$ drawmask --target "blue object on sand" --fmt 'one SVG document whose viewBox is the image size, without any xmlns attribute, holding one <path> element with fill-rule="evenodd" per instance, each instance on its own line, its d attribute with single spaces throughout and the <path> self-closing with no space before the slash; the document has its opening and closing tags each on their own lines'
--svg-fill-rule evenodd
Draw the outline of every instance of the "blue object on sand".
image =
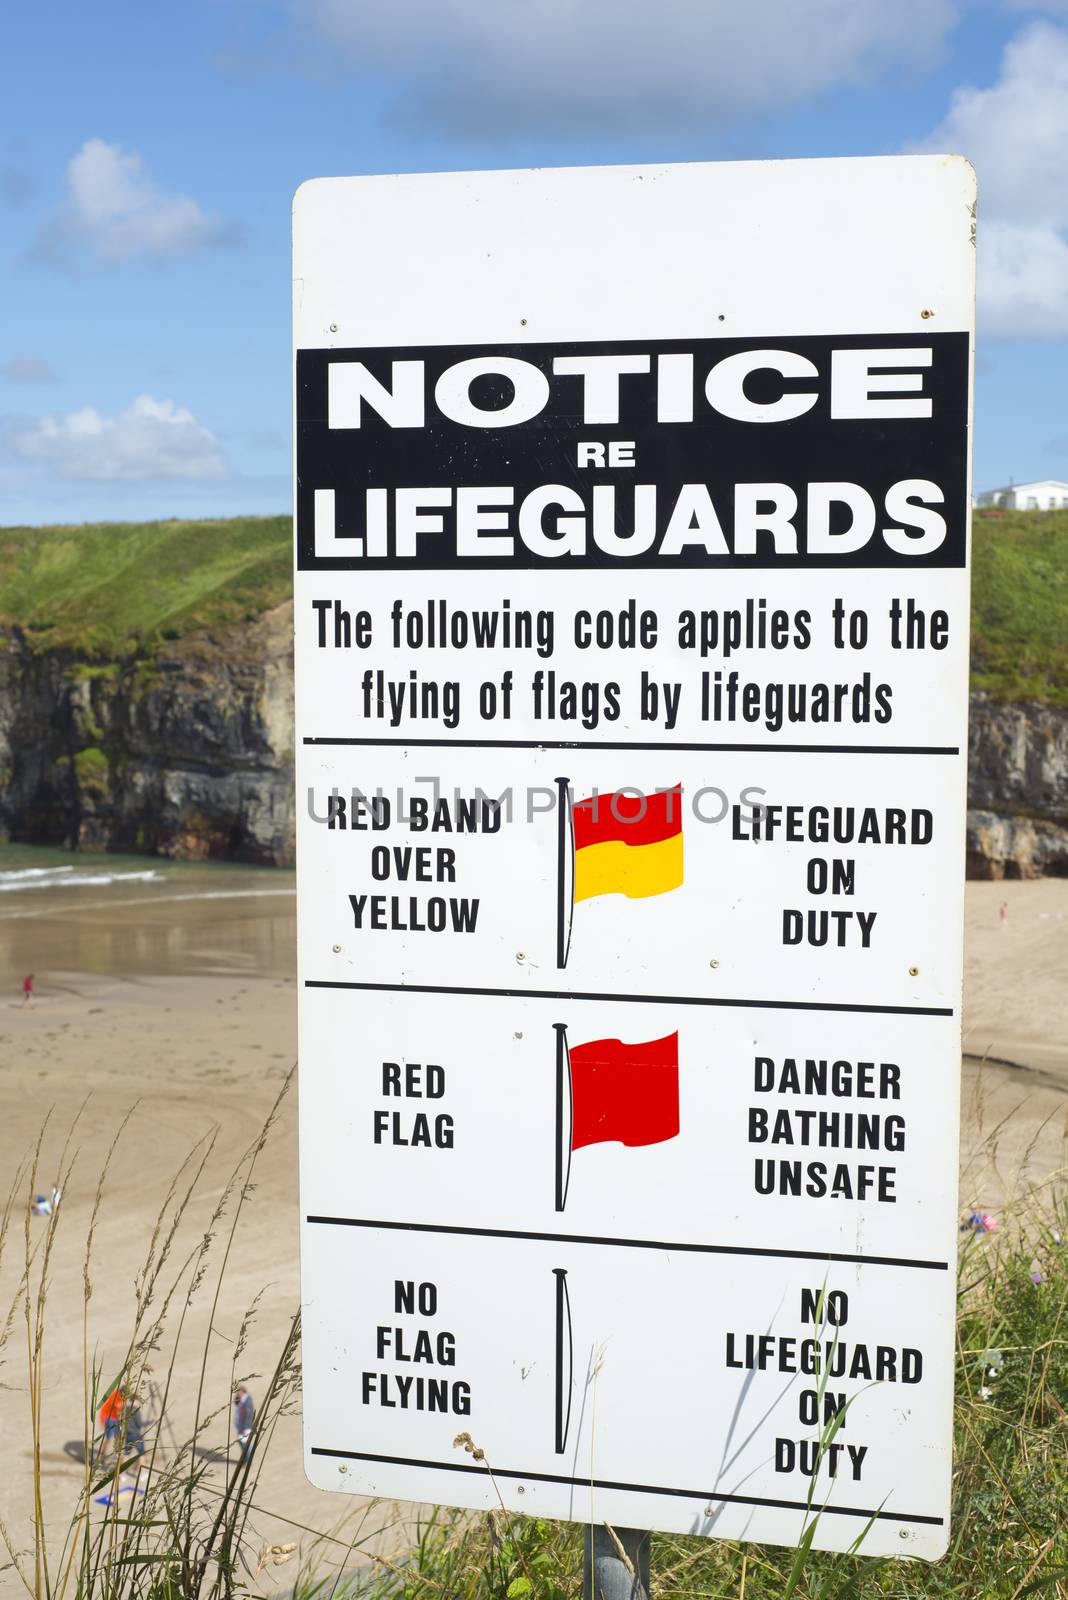
<svg viewBox="0 0 1068 1600">
<path fill-rule="evenodd" d="M 143 1495 L 145 1491 L 141 1488 L 133 1485 L 121 1485 L 117 1491 L 117 1497 L 127 1492 L 133 1495 Z M 116 1504 L 118 1499 L 112 1500 L 110 1492 L 105 1492 L 104 1494 L 94 1497 L 94 1503 L 109 1507 Z"/>
</svg>

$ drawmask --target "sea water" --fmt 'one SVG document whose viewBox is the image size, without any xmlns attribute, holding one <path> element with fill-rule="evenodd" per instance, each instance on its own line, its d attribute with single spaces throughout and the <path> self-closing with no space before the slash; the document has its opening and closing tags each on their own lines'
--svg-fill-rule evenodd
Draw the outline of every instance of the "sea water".
<svg viewBox="0 0 1068 1600">
<path fill-rule="evenodd" d="M 294 874 L 289 870 L 228 863 L 184 863 L 153 857 L 71 852 L 56 847 L 0 844 L 0 986 L 17 992 L 26 973 L 34 972 L 39 994 L 50 987 L 76 988 L 79 973 L 125 980 L 174 975 L 290 977 L 294 968 Z"/>
</svg>

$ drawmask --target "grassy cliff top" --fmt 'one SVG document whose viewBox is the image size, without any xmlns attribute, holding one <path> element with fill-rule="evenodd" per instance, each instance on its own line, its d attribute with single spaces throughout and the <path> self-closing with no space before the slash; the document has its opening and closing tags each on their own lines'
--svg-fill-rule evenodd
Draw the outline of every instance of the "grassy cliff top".
<svg viewBox="0 0 1068 1600">
<path fill-rule="evenodd" d="M 0 529 L 0 623 L 19 624 L 39 647 L 67 648 L 89 660 L 102 660 L 194 632 L 214 629 L 254 619 L 291 593 L 291 519 L 280 516 L 203 521 L 97 524 L 69 527 Z M 972 639 L 974 684 L 1001 699 L 1035 699 L 1068 706 L 1068 512 L 1050 514 L 1013 513 L 975 518 Z"/>
<path fill-rule="evenodd" d="M 65 527 L 0 529 L 0 623 L 19 624 L 39 648 L 68 648 L 89 659 L 105 659 L 197 631 L 253 619 L 291 594 L 291 518 L 280 516 L 268 518 L 92 524 Z"/>
<path fill-rule="evenodd" d="M 976 515 L 973 526 L 972 642 L 972 684 L 1003 700 L 1030 699 L 1068 706 L 1068 511 L 1049 514 L 1007 512 L 1000 516 Z"/>
</svg>

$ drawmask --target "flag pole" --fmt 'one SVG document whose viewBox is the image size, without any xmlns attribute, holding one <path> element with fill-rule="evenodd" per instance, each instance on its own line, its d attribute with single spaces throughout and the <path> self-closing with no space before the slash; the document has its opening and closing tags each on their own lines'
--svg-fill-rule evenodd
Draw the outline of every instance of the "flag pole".
<svg viewBox="0 0 1068 1600">
<path fill-rule="evenodd" d="M 552 1025 L 556 1036 L 555 1150 L 555 1210 L 561 1213 L 565 1208 L 570 1176 L 572 1132 L 572 1097 L 570 1063 L 567 1041 L 567 1024 L 558 1022 Z"/>
<path fill-rule="evenodd" d="M 584 1531 L 583 1600 L 650 1600 L 650 1553 L 651 1535 L 648 1531 L 611 1527 L 606 1524 L 587 1524 Z M 566 1268 L 552 1268 L 555 1285 L 555 1454 L 565 1454 L 570 1422 L 573 1377 L 573 1340 Z M 567 1346 L 567 1374 L 565 1382 L 565 1334 Z"/>
<path fill-rule="evenodd" d="M 557 968 L 563 970 L 567 964 L 570 941 L 570 927 L 573 904 L 567 881 L 567 868 L 571 851 L 572 829 L 569 795 L 569 779 L 565 777 L 556 777 L 558 821 L 557 834 Z"/>
<path fill-rule="evenodd" d="M 555 1454 L 562 1455 L 565 1450 L 570 1421 L 573 1359 L 572 1334 L 566 1269 L 554 1267 L 555 1296 Z M 565 1330 L 567 1337 L 567 1378 L 565 1387 L 564 1364 Z"/>
</svg>

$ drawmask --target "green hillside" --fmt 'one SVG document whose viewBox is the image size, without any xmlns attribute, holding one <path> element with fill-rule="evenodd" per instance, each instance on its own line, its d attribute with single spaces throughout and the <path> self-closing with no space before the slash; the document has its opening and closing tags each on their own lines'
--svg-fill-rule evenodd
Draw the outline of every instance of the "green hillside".
<svg viewBox="0 0 1068 1600">
<path fill-rule="evenodd" d="M 19 624 L 37 646 L 69 648 L 88 660 L 153 649 L 161 640 L 250 620 L 291 593 L 290 517 L 0 529 L 0 623 Z M 973 683 L 1003 699 L 1031 698 L 1068 705 L 1068 513 L 979 515 L 975 519 L 973 603 Z"/>
<path fill-rule="evenodd" d="M 105 659 L 195 631 L 252 619 L 291 593 L 291 518 L 282 517 L 100 524 L 61 527 L 0 529 L 0 623 L 17 623 L 40 648 L 67 647 L 89 659 Z"/>
<path fill-rule="evenodd" d="M 972 683 L 1004 700 L 1033 699 L 1068 706 L 1068 511 L 1048 514 L 1009 512 L 998 515 L 977 514 L 974 520 L 972 608 Z"/>
</svg>

